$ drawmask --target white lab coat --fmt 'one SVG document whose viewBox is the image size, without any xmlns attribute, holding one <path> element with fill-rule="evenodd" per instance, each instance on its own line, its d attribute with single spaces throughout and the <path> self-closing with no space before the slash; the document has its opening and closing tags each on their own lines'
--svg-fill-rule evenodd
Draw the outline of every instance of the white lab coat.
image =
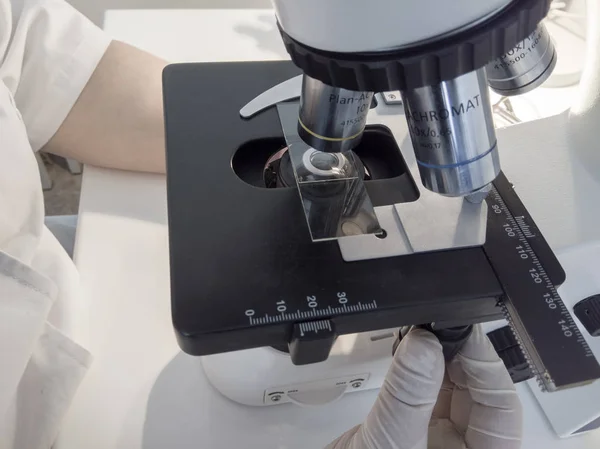
<svg viewBox="0 0 600 449">
<path fill-rule="evenodd" d="M 62 0 L 0 0 L 0 449 L 49 449 L 58 434 L 61 421 L 92 358 L 85 349 L 86 311 L 84 296 L 80 292 L 75 267 L 63 249 L 43 224 L 44 209 L 40 178 L 34 154 L 51 138 L 66 117 L 108 46 L 109 40 L 103 33 Z"/>
</svg>

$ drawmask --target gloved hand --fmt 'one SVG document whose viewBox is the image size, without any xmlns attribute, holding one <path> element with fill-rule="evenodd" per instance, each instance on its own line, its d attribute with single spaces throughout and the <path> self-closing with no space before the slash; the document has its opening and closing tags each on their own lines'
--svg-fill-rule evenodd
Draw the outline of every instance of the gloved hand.
<svg viewBox="0 0 600 449">
<path fill-rule="evenodd" d="M 393 362 L 374 406 L 363 424 L 355 427 L 330 444 L 326 449 L 464 449 L 512 449 L 520 447 L 522 428 L 522 408 L 513 383 L 504 365 L 480 326 L 475 326 L 472 334 L 458 354 L 448 365 L 446 371 L 441 345 L 435 336 L 426 330 L 414 329 L 402 340 L 395 354 Z"/>
</svg>

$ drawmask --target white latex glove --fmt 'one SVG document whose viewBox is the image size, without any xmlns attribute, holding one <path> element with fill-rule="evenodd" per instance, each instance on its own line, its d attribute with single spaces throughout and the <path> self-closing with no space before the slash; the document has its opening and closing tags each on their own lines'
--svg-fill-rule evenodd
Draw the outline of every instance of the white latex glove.
<svg viewBox="0 0 600 449">
<path fill-rule="evenodd" d="M 352 429 L 330 444 L 326 449 L 493 449 L 514 449 L 520 447 L 522 428 L 522 408 L 512 380 L 489 340 L 479 326 L 475 326 L 472 335 L 448 367 L 445 375 L 442 347 L 436 337 L 428 331 L 415 328 L 401 341 L 376 403 L 364 423 Z"/>
</svg>

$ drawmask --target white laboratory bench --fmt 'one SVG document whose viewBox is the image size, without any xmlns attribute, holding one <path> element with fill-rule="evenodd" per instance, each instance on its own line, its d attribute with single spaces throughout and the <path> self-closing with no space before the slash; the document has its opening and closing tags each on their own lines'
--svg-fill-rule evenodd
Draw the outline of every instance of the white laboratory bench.
<svg viewBox="0 0 600 449">
<path fill-rule="evenodd" d="M 90 350 L 96 359 L 77 394 L 55 447 L 61 449 L 248 448 L 300 449 L 322 447 L 332 439 L 365 418 L 375 398 L 376 392 L 354 393 L 335 403 L 318 408 L 302 408 L 292 405 L 257 408 L 242 406 L 225 399 L 208 384 L 198 359 L 183 354 L 178 348 L 172 327 L 170 311 L 165 177 L 86 167 L 83 178 L 75 256 L 83 288 L 90 303 Z M 135 45 L 172 61 L 216 61 L 286 59 L 271 12 L 266 10 L 148 10 L 144 11 L 108 11 L 104 27 L 113 37 Z M 600 448 L 600 433 L 561 441 L 555 437 L 526 385 L 518 385 L 525 410 L 525 448 Z"/>
</svg>

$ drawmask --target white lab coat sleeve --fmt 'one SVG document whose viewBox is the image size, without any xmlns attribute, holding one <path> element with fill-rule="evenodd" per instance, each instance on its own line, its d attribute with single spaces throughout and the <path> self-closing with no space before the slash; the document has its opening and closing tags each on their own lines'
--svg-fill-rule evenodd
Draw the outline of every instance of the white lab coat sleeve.
<svg viewBox="0 0 600 449">
<path fill-rule="evenodd" d="M 52 247 L 46 245 L 47 235 L 43 231 L 43 201 L 38 170 L 33 151 L 42 148 L 59 128 L 79 96 L 106 50 L 110 39 L 63 0 L 0 0 L 0 449 L 48 449 L 58 433 L 62 419 L 90 362 L 90 355 L 69 336 L 74 327 L 56 318 L 69 304 L 68 293 L 74 293 L 68 283 L 76 277 L 53 263 L 61 262 L 60 258 L 51 258 Z M 63 268 L 73 267 L 64 261 L 68 257 L 63 254 Z"/>
<path fill-rule="evenodd" d="M 47 315 L 57 294 L 56 287 L 51 281 L 25 265 L 7 255 L 0 252 L 0 429 L 4 430 L 1 423 L 4 418 L 12 400 L 41 333 L 43 332 Z M 0 442 L 4 441 L 1 435 Z"/>
<path fill-rule="evenodd" d="M 76 388 L 81 382 L 90 363 L 89 353 L 69 339 L 47 322 L 32 353 L 31 358 L 16 391 L 17 400 L 12 403 L 12 408 L 6 412 L 3 432 L 0 436 L 0 447 L 15 449 L 44 449 L 52 447 L 65 414 L 75 395 Z"/>
<path fill-rule="evenodd" d="M 32 148 L 35 152 L 47 143 L 63 122 L 85 86 L 110 43 L 110 38 L 86 18 L 63 0 L 11 0 L 13 4 L 13 13 L 18 8 L 21 13 L 13 17 L 12 30 L 12 38 L 2 65 L 2 79 L 11 92 L 24 121 Z"/>
</svg>

